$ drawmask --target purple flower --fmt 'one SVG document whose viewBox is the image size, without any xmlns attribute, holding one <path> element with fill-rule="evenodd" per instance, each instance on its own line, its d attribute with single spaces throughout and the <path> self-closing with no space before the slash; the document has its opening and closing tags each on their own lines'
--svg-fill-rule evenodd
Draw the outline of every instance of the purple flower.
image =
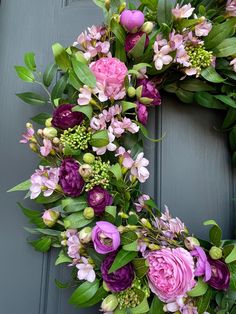
<svg viewBox="0 0 236 314">
<path fill-rule="evenodd" d="M 191 255 L 197 259 L 196 267 L 195 272 L 195 276 L 203 276 L 204 274 L 204 281 L 206 282 L 210 280 L 211 276 L 211 267 L 209 263 L 206 255 L 204 250 L 201 247 L 197 246 L 196 246 L 194 250 L 191 253 Z"/>
<path fill-rule="evenodd" d="M 226 6 L 226 12 L 227 12 L 229 16 L 231 16 L 235 17 L 236 15 L 236 0 L 228 0 Z"/>
<path fill-rule="evenodd" d="M 25 144 L 27 143 L 33 138 L 34 134 L 35 133 L 33 128 L 31 124 L 29 124 L 31 123 L 27 124 L 27 129 L 26 133 L 23 133 L 22 136 L 22 140 L 21 138 L 20 143 L 24 143 Z"/>
<path fill-rule="evenodd" d="M 99 186 L 96 186 L 88 192 L 87 198 L 89 206 L 93 208 L 96 216 L 102 215 L 104 211 L 106 206 L 108 206 L 112 205 L 113 200 L 112 196 L 108 191 L 104 189 Z"/>
<path fill-rule="evenodd" d="M 137 10 L 124 10 L 121 15 L 120 18 L 120 24 L 129 32 L 133 32 L 131 33 L 137 32 L 140 27 L 144 24 L 144 15 L 141 11 Z"/>
<path fill-rule="evenodd" d="M 137 103 L 137 115 L 139 122 L 140 122 L 144 125 L 146 125 L 148 120 L 148 111 L 146 106 L 140 103 Z"/>
<path fill-rule="evenodd" d="M 146 97 L 154 100 L 152 102 L 151 104 L 154 105 L 160 105 L 161 103 L 161 98 L 159 92 L 155 86 L 154 82 L 151 81 L 146 78 L 142 79 L 139 79 L 137 83 L 138 83 L 138 86 L 141 86 L 142 84 L 142 97 Z"/>
<path fill-rule="evenodd" d="M 83 114 L 79 112 L 73 112 L 72 109 L 75 106 L 71 104 L 63 104 L 58 107 L 58 108 L 54 110 L 53 114 L 52 125 L 55 127 L 62 129 L 66 129 L 74 127 L 75 125 L 79 125 L 82 123 L 83 119 Z"/>
<path fill-rule="evenodd" d="M 41 155 L 45 157 L 49 155 L 52 150 L 53 146 L 52 148 L 52 142 L 48 139 L 43 139 L 43 145 L 44 146 L 40 147 L 40 151 Z"/>
<path fill-rule="evenodd" d="M 219 260 L 214 260 L 208 257 L 208 261 L 210 265 L 211 269 L 211 278 L 207 282 L 209 285 L 217 290 L 226 290 L 229 288 L 230 280 L 230 273 L 228 268 L 226 264 L 223 262 Z"/>
<path fill-rule="evenodd" d="M 137 43 L 141 38 L 144 34 L 145 34 L 146 38 L 145 45 L 145 49 L 148 46 L 149 42 L 149 38 L 147 34 L 145 33 L 141 31 L 135 34 L 128 34 L 125 41 L 125 50 L 126 52 L 130 52 L 135 46 Z"/>
<path fill-rule="evenodd" d="M 105 282 L 110 290 L 113 292 L 118 292 L 123 291 L 131 287 L 132 283 L 134 279 L 134 273 L 133 264 L 129 263 L 117 270 L 109 274 L 109 270 L 115 259 L 116 255 L 116 253 L 112 253 L 107 256 L 104 260 L 101 266 L 101 271 L 102 277 Z"/>
<path fill-rule="evenodd" d="M 110 223 L 105 221 L 98 221 L 92 231 L 92 239 L 96 252 L 100 253 L 101 254 L 106 254 L 117 250 L 120 244 L 120 234 L 117 228 L 117 227 Z"/>
<path fill-rule="evenodd" d="M 60 179 L 59 182 L 62 188 L 65 195 L 72 197 L 76 197 L 80 195 L 83 189 L 84 185 L 84 181 L 80 174 L 79 173 L 79 165 L 77 161 L 72 158 L 67 158 L 63 160 L 63 161 L 60 168 L 60 176 L 59 174 Z"/>
</svg>

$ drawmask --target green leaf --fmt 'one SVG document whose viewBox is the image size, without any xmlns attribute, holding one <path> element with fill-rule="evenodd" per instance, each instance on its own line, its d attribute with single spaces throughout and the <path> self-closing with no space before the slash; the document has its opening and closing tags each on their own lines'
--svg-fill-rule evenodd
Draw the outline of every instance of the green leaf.
<svg viewBox="0 0 236 314">
<path fill-rule="evenodd" d="M 103 9 L 105 8 L 105 4 L 104 0 L 93 0 L 94 3 L 99 7 Z"/>
<path fill-rule="evenodd" d="M 99 302 L 101 301 L 107 296 L 108 292 L 103 289 L 105 288 L 101 287 L 97 290 L 97 291 L 95 295 L 88 301 L 87 302 L 80 305 L 78 307 L 84 308 L 91 307 L 95 305 Z"/>
<path fill-rule="evenodd" d="M 236 52 L 236 38 L 234 37 L 232 38 L 228 38 L 224 40 L 213 50 L 214 55 L 219 58 L 220 57 L 228 57 L 234 55 Z"/>
<path fill-rule="evenodd" d="M 69 73 L 69 84 L 70 84 L 77 90 L 79 90 L 83 85 L 80 81 L 77 76 L 73 70 L 72 69 Z"/>
<path fill-rule="evenodd" d="M 50 249 L 52 241 L 50 237 L 41 237 L 41 238 L 37 240 L 29 241 L 29 242 L 35 249 L 36 250 L 42 252 L 46 252 Z"/>
<path fill-rule="evenodd" d="M 197 297 L 201 296 L 205 294 L 208 288 L 207 282 L 206 284 L 200 276 L 198 279 L 198 281 L 196 285 L 191 291 L 187 293 L 190 297 Z"/>
<path fill-rule="evenodd" d="M 136 274 L 138 278 L 141 278 L 145 276 L 149 268 L 147 264 L 147 263 L 146 259 L 142 258 L 135 258 L 132 263 L 133 263 L 135 271 Z"/>
<path fill-rule="evenodd" d="M 53 101 L 54 100 L 60 98 L 62 97 L 60 96 L 62 96 L 67 84 L 68 78 L 68 74 L 64 74 L 57 82 L 53 88 L 52 91 L 51 96 Z"/>
<path fill-rule="evenodd" d="M 65 289 L 70 287 L 70 283 L 63 283 L 60 281 L 56 279 L 55 278 L 55 282 L 54 280 L 56 286 L 60 289 Z"/>
<path fill-rule="evenodd" d="M 212 298 L 212 289 L 210 288 L 208 288 L 207 292 L 202 296 L 198 299 L 197 304 L 198 313 L 201 314 L 202 314 L 207 311 L 208 308 L 211 300 Z"/>
<path fill-rule="evenodd" d="M 29 189 L 31 185 L 31 184 L 30 180 L 26 180 L 15 186 L 6 192 L 24 191 L 29 190 Z"/>
<path fill-rule="evenodd" d="M 121 103 L 122 107 L 122 111 L 123 113 L 131 109 L 133 109 L 137 107 L 137 104 L 131 102 L 123 101 Z"/>
<path fill-rule="evenodd" d="M 82 83 L 90 87 L 94 87 L 96 84 L 96 79 L 94 75 L 91 71 L 88 66 L 77 60 L 73 58 L 72 61 L 73 68 L 77 76 Z"/>
<path fill-rule="evenodd" d="M 229 109 L 223 123 L 222 128 L 225 129 L 229 128 L 230 126 L 236 122 L 236 110 L 234 109 Z"/>
<path fill-rule="evenodd" d="M 66 144 L 63 150 L 64 155 L 67 156 L 79 156 L 81 154 L 81 150 L 80 149 L 76 149 L 76 150 L 72 148 L 67 144 Z"/>
<path fill-rule="evenodd" d="M 31 83 L 35 81 L 34 75 L 33 75 L 32 71 L 31 71 L 25 67 L 21 66 L 15 66 L 15 69 L 17 74 L 19 78 L 26 82 L 30 82 Z"/>
<path fill-rule="evenodd" d="M 107 130 L 101 130 L 94 133 L 93 134 L 89 143 L 90 143 L 91 146 L 96 147 L 104 147 L 108 145 L 109 143 L 109 139 Z"/>
<path fill-rule="evenodd" d="M 234 245 L 232 250 L 229 255 L 225 258 L 225 262 L 228 264 L 236 261 L 236 246 Z"/>
<path fill-rule="evenodd" d="M 124 48 L 124 46 L 126 35 L 124 28 L 114 19 L 112 19 L 111 22 L 111 29 L 115 36 L 119 42 L 119 43 L 123 45 L 123 50 Z"/>
<path fill-rule="evenodd" d="M 236 126 L 234 126 L 230 133 L 229 137 L 231 150 L 234 151 L 236 150 Z"/>
<path fill-rule="evenodd" d="M 109 270 L 109 274 L 115 271 L 124 266 L 130 262 L 137 256 L 137 252 L 131 252 L 125 251 L 122 249 L 121 249 L 116 256 L 116 257 L 114 261 Z"/>
<path fill-rule="evenodd" d="M 196 92 L 194 96 L 195 101 L 200 105 L 207 108 L 216 109 L 225 109 L 225 106 L 219 101 L 210 94 L 207 92 Z"/>
<path fill-rule="evenodd" d="M 46 69 L 43 75 L 43 82 L 46 87 L 49 87 L 51 84 L 55 76 L 58 69 L 58 66 L 57 65 L 53 63 L 54 64 L 49 64 Z"/>
<path fill-rule="evenodd" d="M 135 252 L 138 251 L 138 242 L 136 239 L 135 241 L 129 244 L 123 245 L 123 250 L 127 251 L 131 251 Z"/>
<path fill-rule="evenodd" d="M 139 1 L 153 11 L 156 11 L 157 7 L 158 0 L 141 0 Z"/>
<path fill-rule="evenodd" d="M 90 105 L 86 105 L 82 106 L 78 105 L 74 107 L 73 107 L 72 111 L 76 111 L 80 112 L 84 114 L 88 117 L 89 120 L 91 120 L 93 112 L 93 107 Z"/>
<path fill-rule="evenodd" d="M 112 165 L 109 170 L 110 170 L 110 172 L 114 175 L 117 180 L 120 180 L 122 177 L 122 171 L 121 167 L 119 163 L 115 163 L 117 164 Z"/>
<path fill-rule="evenodd" d="M 209 91 L 213 91 L 215 90 L 214 87 L 213 87 L 209 85 L 204 81 L 197 79 L 187 79 L 180 82 L 179 82 L 178 86 L 183 89 L 189 91 L 194 92 Z M 172 90 L 171 92 L 176 92 L 178 88 L 176 84 L 172 84 L 165 86 L 173 89 Z"/>
<path fill-rule="evenodd" d="M 164 0 L 160 0 L 158 1 L 157 12 L 157 18 L 158 24 L 161 26 L 164 22 L 164 24 L 171 25 L 173 17 L 172 12 L 173 7 L 174 9 L 175 3 L 177 1 L 173 0 L 167 0 L 169 1 Z"/>
<path fill-rule="evenodd" d="M 96 267 L 100 269 L 101 265 L 101 264 L 103 261 L 105 257 L 105 255 L 102 255 L 96 252 L 93 248 L 89 247 L 87 247 L 86 250 L 88 254 L 93 261 L 95 263 Z"/>
<path fill-rule="evenodd" d="M 111 216 L 115 219 L 116 218 L 117 208 L 116 206 L 106 206 L 105 209 L 105 213 L 109 214 Z"/>
<path fill-rule="evenodd" d="M 220 76 L 212 66 L 209 67 L 201 71 L 201 76 L 207 80 L 208 81 L 214 83 L 221 83 L 225 81 L 225 79 Z"/>
<path fill-rule="evenodd" d="M 131 55 L 134 59 L 138 59 L 139 58 L 143 55 L 145 47 L 146 37 L 148 35 L 144 34 L 143 34 L 136 44 L 132 49 L 132 50 L 129 51 L 129 55 Z"/>
<path fill-rule="evenodd" d="M 80 304 L 86 303 L 93 298 L 97 291 L 99 287 L 99 282 L 97 279 L 93 282 L 92 283 L 87 281 L 83 283 L 76 289 L 72 295 L 69 300 L 69 303 L 74 305 L 77 306 L 82 305 Z"/>
<path fill-rule="evenodd" d="M 125 50 L 124 49 L 124 44 L 122 43 L 118 40 L 115 43 L 115 57 L 119 59 L 121 61 L 125 63 L 127 59 Z"/>
<path fill-rule="evenodd" d="M 71 258 L 68 257 L 63 250 L 61 250 L 55 263 L 56 266 L 63 263 L 71 263 L 72 259 L 71 261 Z"/>
<path fill-rule="evenodd" d="M 230 288 L 234 290 L 235 292 L 236 290 L 236 264 L 230 264 L 226 265 L 228 266 L 230 273 Z"/>
<path fill-rule="evenodd" d="M 45 226 L 45 225 L 42 218 L 42 213 L 40 211 L 34 210 L 29 209 L 24 207 L 22 204 L 18 203 L 18 205 L 21 209 L 23 213 L 29 220 L 29 222 L 35 225 L 40 228 L 44 228 Z"/>
<path fill-rule="evenodd" d="M 61 203 L 62 207 L 65 212 L 78 212 L 83 210 L 88 206 L 87 201 L 85 196 L 79 196 L 81 197 L 73 198 L 68 198 L 68 197 L 62 200 Z"/>
<path fill-rule="evenodd" d="M 214 48 L 220 44 L 224 40 L 229 37 L 231 37 L 234 33 L 235 30 L 234 29 L 236 21 L 236 18 L 232 18 L 223 23 L 213 25 L 211 32 L 206 36 L 204 40 L 204 44 L 207 50 L 213 49 Z"/>
<path fill-rule="evenodd" d="M 62 198 L 62 194 L 57 193 L 53 193 L 51 196 L 47 197 L 43 196 L 42 194 L 38 196 L 35 200 L 36 203 L 43 204 L 49 204 L 53 203 Z"/>
<path fill-rule="evenodd" d="M 183 90 L 182 88 L 178 88 L 177 92 L 176 90 L 176 95 L 182 102 L 187 103 L 192 103 L 194 99 L 194 93 L 187 91 Z"/>
<path fill-rule="evenodd" d="M 56 64 L 60 67 L 59 68 L 66 72 L 67 70 L 71 68 L 71 65 L 70 58 L 66 51 L 62 45 L 58 43 L 56 43 L 52 45 L 52 49 L 54 56 Z"/>
<path fill-rule="evenodd" d="M 29 52 L 24 55 L 24 60 L 25 64 L 29 70 L 34 71 L 36 70 L 35 56 L 34 52 Z"/>
<path fill-rule="evenodd" d="M 41 228 L 36 228 L 35 230 L 36 232 L 44 234 L 44 235 L 55 236 L 57 237 L 61 235 L 61 231 L 51 229 Z"/>
<path fill-rule="evenodd" d="M 46 99 L 40 95 L 35 93 L 30 92 L 27 92 L 23 93 L 16 94 L 17 98 L 18 97 L 23 101 L 31 105 L 43 105 L 47 103 L 47 99 Z"/>
<path fill-rule="evenodd" d="M 51 115 L 47 113 L 41 113 L 35 116 L 30 118 L 32 121 L 37 123 L 41 125 L 44 125 L 46 120 L 52 117 L 51 116 Z"/>
<path fill-rule="evenodd" d="M 164 138 L 165 134 L 162 136 L 162 138 L 158 139 L 153 139 L 149 137 L 148 131 L 144 125 L 137 121 L 134 122 L 139 126 L 141 131 L 145 138 L 146 138 L 152 142 L 156 142 L 155 143 L 162 141 L 163 138 Z"/>
<path fill-rule="evenodd" d="M 131 314 L 143 314 L 148 312 L 149 310 L 149 305 L 147 299 L 148 298 L 144 298 L 143 300 L 137 307 L 130 309 Z"/>
<path fill-rule="evenodd" d="M 133 231 L 127 231 L 129 232 L 125 232 L 121 234 L 121 243 L 122 245 L 126 245 L 131 243 L 137 240 L 138 238 L 137 234 Z"/>
<path fill-rule="evenodd" d="M 216 246 L 220 246 L 222 238 L 222 231 L 218 224 L 213 220 L 207 220 L 209 221 L 205 221 L 204 224 L 206 226 L 212 226 L 209 232 L 209 236 L 212 244 L 214 244 Z"/>
<path fill-rule="evenodd" d="M 165 313 L 163 309 L 164 305 L 164 303 L 161 303 L 163 302 L 156 297 L 158 296 L 154 296 L 151 306 L 150 310 L 148 314 L 163 314 Z"/>
<path fill-rule="evenodd" d="M 231 97 L 223 95 L 218 95 L 214 96 L 214 97 L 222 102 L 227 105 L 235 109 L 236 109 L 236 101 L 231 98 Z"/>
<path fill-rule="evenodd" d="M 92 222 L 93 219 L 87 219 L 83 216 L 83 212 L 75 212 L 77 213 L 73 213 L 65 218 L 64 219 L 64 224 L 66 229 L 70 228 L 72 229 L 77 228 L 81 228 L 87 225 Z"/>
</svg>

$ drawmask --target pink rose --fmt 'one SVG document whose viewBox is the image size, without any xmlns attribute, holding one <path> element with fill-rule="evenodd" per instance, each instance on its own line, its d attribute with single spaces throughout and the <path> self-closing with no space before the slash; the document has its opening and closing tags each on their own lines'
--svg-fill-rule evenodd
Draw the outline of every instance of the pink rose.
<svg viewBox="0 0 236 314">
<path fill-rule="evenodd" d="M 148 254 L 147 258 L 149 263 L 149 270 L 148 275 L 149 285 L 153 293 L 155 293 L 160 299 L 162 301 L 167 303 L 175 301 L 177 297 L 185 296 L 186 292 L 190 291 L 195 284 L 194 277 L 194 262 L 193 258 L 190 253 L 186 250 L 182 248 L 171 249 L 169 248 L 165 248 L 158 251 L 154 251 Z"/>
<path fill-rule="evenodd" d="M 94 74 L 96 78 L 98 86 L 98 89 L 103 91 L 106 97 L 116 99 L 120 99 L 125 96 L 124 89 L 124 82 L 128 71 L 126 65 L 122 62 L 116 58 L 108 58 L 104 57 L 95 62 L 91 64 L 91 70 Z M 116 98 L 119 93 L 121 98 Z"/>
</svg>

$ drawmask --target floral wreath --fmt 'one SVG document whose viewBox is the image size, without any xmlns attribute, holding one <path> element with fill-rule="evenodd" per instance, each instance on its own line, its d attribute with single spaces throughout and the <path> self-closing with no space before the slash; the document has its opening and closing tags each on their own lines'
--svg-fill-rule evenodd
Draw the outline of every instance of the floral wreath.
<svg viewBox="0 0 236 314">
<path fill-rule="evenodd" d="M 205 225 L 210 226 L 209 241 L 203 241 L 192 236 L 180 219 L 171 217 L 167 206 L 162 214 L 153 199 L 140 191 L 140 184 L 145 182 L 149 176 L 148 166 L 149 162 L 144 156 L 142 141 L 143 136 L 148 137 L 146 127 L 149 107 L 162 105 L 159 91 L 174 93 L 182 101 L 188 103 L 194 102 L 205 107 L 224 111 L 225 117 L 222 130 L 229 132 L 230 144 L 234 162 L 236 158 L 236 91 L 235 87 L 236 73 L 236 0 L 212 1 L 199 0 L 185 1 L 141 0 L 138 8 L 133 4 L 126 5 L 118 0 L 93 0 L 102 9 L 105 16 L 105 25 L 89 27 L 69 48 L 63 48 L 58 42 L 52 46 L 55 63 L 48 66 L 44 73 L 40 73 L 36 66 L 34 52 L 25 53 L 25 66 L 15 66 L 16 72 L 23 81 L 40 85 L 45 93 L 45 97 L 30 91 L 16 95 L 30 105 L 50 104 L 53 108 L 52 114 L 41 113 L 30 120 L 45 126 L 36 131 L 30 121 L 26 125 L 27 130 L 20 142 L 27 143 L 40 159 L 39 167 L 30 178 L 9 191 L 28 191 L 26 196 L 43 205 L 44 212 L 29 209 L 20 204 L 24 214 L 35 227 L 26 229 L 38 238 L 29 241 L 36 250 L 46 252 L 53 247 L 60 249 L 55 265 L 64 264 L 72 268 L 72 280 L 68 283 L 55 282 L 60 288 L 77 287 L 68 302 L 79 308 L 90 307 L 101 302 L 101 311 L 107 314 L 150 314 L 167 312 L 194 313 L 236 313 L 236 247 L 234 241 L 222 240 L 222 231 L 214 220 L 205 221 Z"/>
</svg>

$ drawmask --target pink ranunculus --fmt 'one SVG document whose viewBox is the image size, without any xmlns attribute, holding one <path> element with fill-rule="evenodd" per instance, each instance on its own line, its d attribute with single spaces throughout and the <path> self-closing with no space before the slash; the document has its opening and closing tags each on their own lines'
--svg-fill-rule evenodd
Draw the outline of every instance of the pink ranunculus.
<svg viewBox="0 0 236 314">
<path fill-rule="evenodd" d="M 124 88 L 124 84 L 125 78 L 128 72 L 126 65 L 117 58 L 108 57 L 104 57 L 95 62 L 91 63 L 91 70 L 95 76 L 97 81 L 98 89 L 103 92 L 106 97 L 114 99 L 122 99 L 125 95 Z"/>
<path fill-rule="evenodd" d="M 129 32 L 136 33 L 138 30 L 144 23 L 145 18 L 143 13 L 141 11 L 137 10 L 124 10 L 121 15 L 120 18 L 120 22 L 123 27 Z"/>
<path fill-rule="evenodd" d="M 154 251 L 148 254 L 147 258 L 149 265 L 149 270 L 148 275 L 149 285 L 153 293 L 159 297 L 161 301 L 168 303 L 175 301 L 179 297 L 185 296 L 187 292 L 191 290 L 195 286 L 194 275 L 194 262 L 193 258 L 190 253 L 186 250 L 182 248 L 177 248 L 173 249 L 165 248 L 158 251 Z"/>
</svg>

